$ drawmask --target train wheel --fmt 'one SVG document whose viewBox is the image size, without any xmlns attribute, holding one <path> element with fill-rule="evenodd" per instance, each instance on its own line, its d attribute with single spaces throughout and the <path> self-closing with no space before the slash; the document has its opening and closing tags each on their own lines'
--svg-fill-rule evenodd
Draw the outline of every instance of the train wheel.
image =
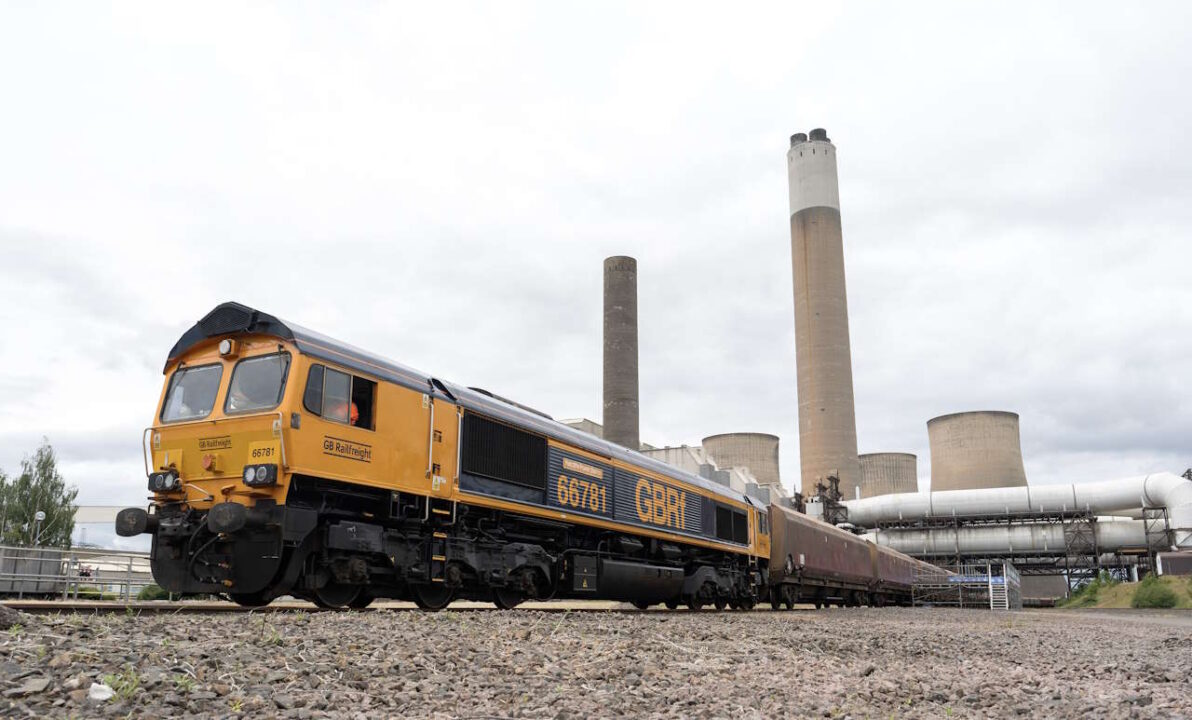
<svg viewBox="0 0 1192 720">
<path fill-rule="evenodd" d="M 315 590 L 313 594 L 313 600 L 317 606 L 326 609 L 342 609 L 350 606 L 362 592 L 360 586 L 350 585 L 334 582 L 330 582 Z"/>
<path fill-rule="evenodd" d="M 493 601 L 496 606 L 501 609 L 508 610 L 512 609 L 523 602 L 525 598 L 523 594 L 519 592 L 505 588 L 493 588 Z"/>
<path fill-rule="evenodd" d="M 676 610 L 679 605 L 679 601 L 675 599 L 669 599 L 664 602 L 666 608 L 672 610 Z"/>
<path fill-rule="evenodd" d="M 373 595 L 365 589 L 361 589 L 354 600 L 349 603 L 350 608 L 359 610 L 366 609 L 375 599 Z"/>
<path fill-rule="evenodd" d="M 686 599 L 686 605 L 689 610 L 698 611 L 702 609 L 704 605 L 704 601 L 696 595 L 692 595 Z"/>
<path fill-rule="evenodd" d="M 780 609 L 782 602 L 780 595 L 777 591 L 772 591 L 771 594 L 770 603 L 772 610 L 776 611 Z"/>
<path fill-rule="evenodd" d="M 822 609 L 823 605 L 823 603 L 819 600 L 815 600 L 814 605 L 815 609 L 818 610 Z"/>
<path fill-rule="evenodd" d="M 717 597 L 713 603 L 715 608 L 719 611 L 723 611 L 729 604 L 727 600 L 721 597 Z"/>
<path fill-rule="evenodd" d="M 413 602 L 421 609 L 431 611 L 437 611 L 446 607 L 453 598 L 453 590 L 444 584 L 422 584 L 410 586 L 410 592 Z"/>
<path fill-rule="evenodd" d="M 795 600 L 792 594 L 787 594 L 784 599 L 783 603 L 787 611 L 793 610 L 795 604 Z"/>
<path fill-rule="evenodd" d="M 630 602 L 634 607 L 640 610 L 647 610 L 651 605 L 651 603 L 639 600 L 634 600 Z"/>
<path fill-rule="evenodd" d="M 255 593 L 230 593 L 230 598 L 241 607 L 262 607 L 268 605 L 271 600 L 266 593 L 263 591 Z"/>
</svg>

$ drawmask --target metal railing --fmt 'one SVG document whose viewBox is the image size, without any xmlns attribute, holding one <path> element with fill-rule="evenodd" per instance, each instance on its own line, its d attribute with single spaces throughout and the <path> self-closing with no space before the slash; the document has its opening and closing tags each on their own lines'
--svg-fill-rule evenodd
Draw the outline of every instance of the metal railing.
<svg viewBox="0 0 1192 720">
<path fill-rule="evenodd" d="M 97 549 L 0 546 L 0 596 L 22 599 L 28 597 L 72 599 L 88 598 L 130 601 L 146 586 L 153 583 L 148 553 Z"/>
<path fill-rule="evenodd" d="M 1000 610 L 1022 609 L 1022 603 L 1020 574 L 1013 564 L 1006 562 L 988 562 L 953 566 L 941 566 L 946 572 L 919 570 L 912 587 L 913 602 L 917 606 L 981 608 Z"/>
</svg>

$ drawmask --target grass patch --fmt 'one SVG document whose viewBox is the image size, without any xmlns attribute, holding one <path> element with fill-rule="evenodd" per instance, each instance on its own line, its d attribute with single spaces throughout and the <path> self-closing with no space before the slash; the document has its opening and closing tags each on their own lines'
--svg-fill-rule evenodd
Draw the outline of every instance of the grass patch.
<svg viewBox="0 0 1192 720">
<path fill-rule="evenodd" d="M 114 593 L 106 593 L 97 588 L 88 586 L 82 586 L 78 588 L 77 595 L 78 599 L 85 600 L 102 600 L 106 601 L 119 599 L 118 595 Z"/>
<path fill-rule="evenodd" d="M 158 585 L 154 584 L 150 584 L 142 588 L 136 596 L 136 600 L 141 601 L 170 600 L 170 594 Z"/>
<path fill-rule="evenodd" d="M 1138 608 L 1174 608 L 1178 606 L 1180 599 L 1175 590 L 1155 575 L 1149 575 L 1139 584 L 1134 593 L 1131 603 L 1131 607 Z"/>
<path fill-rule="evenodd" d="M 1106 572 L 1102 571 L 1096 578 L 1082 586 L 1072 593 L 1070 597 L 1057 602 L 1058 607 L 1072 608 L 1097 607 L 1103 591 L 1121 584 Z"/>
<path fill-rule="evenodd" d="M 132 665 L 128 665 L 121 673 L 107 674 L 102 677 L 102 682 L 112 688 L 118 698 L 125 701 L 130 698 L 140 689 L 141 679 Z"/>
<path fill-rule="evenodd" d="M 1136 607 L 1159 607 L 1192 608 L 1192 581 L 1184 577 L 1168 576 L 1157 577 L 1149 576 L 1142 583 L 1114 582 L 1103 583 L 1096 581 L 1095 589 L 1087 589 L 1095 583 L 1090 583 L 1074 593 L 1070 600 L 1057 602 L 1057 607 L 1072 608 L 1107 609 L 1120 609 Z M 1135 605 L 1135 596 L 1144 583 L 1148 583 L 1148 588 L 1157 586 L 1157 590 L 1149 589 L 1143 591 L 1143 602 L 1151 602 L 1150 597 L 1156 593 L 1165 597 L 1161 602 L 1170 602 L 1166 598 L 1168 590 L 1175 598 L 1175 605 Z"/>
</svg>

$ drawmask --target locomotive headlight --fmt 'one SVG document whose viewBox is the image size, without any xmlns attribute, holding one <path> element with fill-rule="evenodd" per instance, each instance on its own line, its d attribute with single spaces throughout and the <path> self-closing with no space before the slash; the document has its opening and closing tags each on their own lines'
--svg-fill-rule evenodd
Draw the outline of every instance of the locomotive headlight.
<svg viewBox="0 0 1192 720">
<path fill-rule="evenodd" d="M 245 466 L 243 474 L 243 482 L 251 487 L 261 487 L 275 484 L 277 480 L 277 465 L 271 464 L 264 464 L 260 465 L 251 465 Z"/>
<path fill-rule="evenodd" d="M 148 478 L 148 489 L 154 492 L 168 492 L 177 488 L 178 484 L 178 476 L 171 471 L 150 474 Z"/>
</svg>

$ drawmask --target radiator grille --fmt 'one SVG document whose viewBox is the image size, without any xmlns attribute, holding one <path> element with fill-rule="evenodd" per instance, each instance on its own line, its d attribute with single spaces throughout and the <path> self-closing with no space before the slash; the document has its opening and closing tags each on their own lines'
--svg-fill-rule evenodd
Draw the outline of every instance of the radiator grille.
<svg viewBox="0 0 1192 720">
<path fill-rule="evenodd" d="M 462 472 L 542 490 L 546 488 L 546 462 L 547 442 L 543 438 L 473 414 L 466 414 L 464 418 L 461 456 Z"/>
</svg>

